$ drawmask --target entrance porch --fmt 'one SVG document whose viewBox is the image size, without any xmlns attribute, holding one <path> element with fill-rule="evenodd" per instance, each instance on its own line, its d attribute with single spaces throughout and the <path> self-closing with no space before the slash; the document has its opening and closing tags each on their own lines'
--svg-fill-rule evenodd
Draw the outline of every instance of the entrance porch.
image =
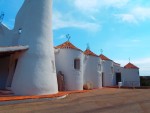
<svg viewBox="0 0 150 113">
<path fill-rule="evenodd" d="M 11 46 L 9 47 L 0 47 L 0 90 L 10 89 L 11 87 L 11 83 L 12 85 L 13 78 L 17 64 L 18 60 L 20 55 L 30 47 L 26 46 Z"/>
</svg>

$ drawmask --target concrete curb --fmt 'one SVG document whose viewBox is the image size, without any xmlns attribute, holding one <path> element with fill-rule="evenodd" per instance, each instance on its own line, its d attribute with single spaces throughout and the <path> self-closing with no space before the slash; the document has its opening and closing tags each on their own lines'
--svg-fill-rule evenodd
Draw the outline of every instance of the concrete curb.
<svg viewBox="0 0 150 113">
<path fill-rule="evenodd" d="M 24 103 L 38 102 L 41 102 L 54 100 L 66 98 L 68 95 L 68 94 L 58 97 L 50 98 L 46 98 L 32 99 L 18 100 L 10 101 L 6 101 L 0 102 L 0 106 L 5 105 L 17 104 Z"/>
</svg>

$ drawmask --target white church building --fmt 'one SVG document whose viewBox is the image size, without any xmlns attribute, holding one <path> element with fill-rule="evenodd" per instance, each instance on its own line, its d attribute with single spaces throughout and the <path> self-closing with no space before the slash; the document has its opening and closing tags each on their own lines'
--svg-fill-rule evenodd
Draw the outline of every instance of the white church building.
<svg viewBox="0 0 150 113">
<path fill-rule="evenodd" d="M 111 60 L 107 57 L 102 54 L 99 55 L 101 56 L 99 56 L 102 61 L 102 69 L 103 67 L 102 74 L 102 78 L 103 84 L 102 82 L 103 86 L 113 86 L 114 85 L 113 82 L 113 76 L 114 78 L 113 73 L 114 75 L 114 70 L 113 61 Z"/>
<path fill-rule="evenodd" d="M 128 87 L 140 87 L 140 83 L 139 68 L 133 64 L 129 62 L 128 64 L 123 67 L 121 67 L 121 65 L 115 62 L 102 54 L 101 53 L 100 57 L 102 60 L 102 65 L 103 69 L 102 74 L 102 83 L 104 87 L 107 86 L 117 86 L 119 82 L 122 82 L 122 85 Z"/>
<path fill-rule="evenodd" d="M 68 41 L 60 45 L 55 47 L 55 57 L 56 69 L 57 73 L 61 71 L 64 75 L 65 89 L 68 90 L 83 90 L 83 62 L 84 56 L 83 52 Z"/>
<path fill-rule="evenodd" d="M 0 26 L 0 69 L 0 88 L 3 89 L 7 87 L 11 87 L 9 88 L 17 95 L 36 95 L 49 94 L 53 94 L 58 92 L 58 88 L 57 81 L 55 65 L 55 60 L 53 44 L 52 25 L 52 0 L 37 0 L 25 0 L 15 19 L 15 25 L 13 30 L 10 30 L 1 23 Z"/>
<path fill-rule="evenodd" d="M 89 84 L 87 83 L 92 84 L 92 88 L 102 88 L 102 76 L 101 72 L 102 74 L 102 69 L 101 60 L 98 55 L 97 55 L 94 53 L 88 48 L 84 51 L 84 59 L 83 63 L 84 61 L 84 67 L 83 65 L 84 69 L 84 85 L 88 84 L 87 85 Z"/>
<path fill-rule="evenodd" d="M 122 82 L 124 86 L 130 86 L 128 87 L 136 86 L 140 86 L 139 72 L 139 68 L 134 65 L 130 63 L 123 67 L 101 54 L 100 57 L 94 53 L 89 49 L 84 52 L 75 46 L 69 41 L 57 46 L 54 48 L 53 44 L 52 21 L 52 0 L 34 0 L 25 0 L 16 17 L 15 22 L 14 28 L 11 30 L 4 25 L 0 21 L 0 89 L 9 89 L 16 95 L 38 95 L 53 94 L 58 93 L 58 88 L 60 84 L 58 84 L 58 73 L 63 74 L 64 90 L 83 90 L 83 86 L 88 83 L 92 84 L 93 88 L 99 88 L 107 86 L 117 86 L 118 82 Z"/>
<path fill-rule="evenodd" d="M 122 68 L 121 67 L 122 80 L 124 84 L 123 83 L 124 86 L 133 87 L 139 87 L 140 85 L 139 69 L 139 68 L 133 64 L 129 62 L 129 63 Z"/>
</svg>

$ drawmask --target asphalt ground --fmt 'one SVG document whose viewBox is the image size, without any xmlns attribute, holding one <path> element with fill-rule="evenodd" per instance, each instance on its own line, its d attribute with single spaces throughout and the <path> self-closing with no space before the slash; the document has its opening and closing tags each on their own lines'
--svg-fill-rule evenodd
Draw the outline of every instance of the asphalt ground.
<svg viewBox="0 0 150 113">
<path fill-rule="evenodd" d="M 6 105 L 1 105 L 0 108 L 0 113 L 150 113 L 150 89 L 126 89 L 108 88 L 102 88 L 104 89 L 94 90 L 84 93 L 77 93 L 68 95 L 67 97 L 63 99 L 53 100 L 36 101 L 25 103 L 14 104 Z"/>
</svg>

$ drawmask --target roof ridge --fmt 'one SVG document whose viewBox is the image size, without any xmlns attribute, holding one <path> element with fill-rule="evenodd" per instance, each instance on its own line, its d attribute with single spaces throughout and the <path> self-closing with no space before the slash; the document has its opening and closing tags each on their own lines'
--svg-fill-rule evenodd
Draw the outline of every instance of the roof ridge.
<svg viewBox="0 0 150 113">
<path fill-rule="evenodd" d="M 131 69 L 139 69 L 139 67 L 138 67 L 133 64 L 129 62 L 128 64 L 124 66 L 124 68 Z"/>
<path fill-rule="evenodd" d="M 97 55 L 89 49 L 86 49 L 84 52 L 85 55 L 87 55 L 99 57 L 98 55 Z"/>
<path fill-rule="evenodd" d="M 112 61 L 112 60 L 105 56 L 106 55 L 100 54 L 99 57 L 103 60 L 105 60 Z"/>
<path fill-rule="evenodd" d="M 55 47 L 57 49 L 75 49 L 81 51 L 82 51 L 82 50 L 73 45 L 70 41 L 67 41 Z"/>
</svg>

